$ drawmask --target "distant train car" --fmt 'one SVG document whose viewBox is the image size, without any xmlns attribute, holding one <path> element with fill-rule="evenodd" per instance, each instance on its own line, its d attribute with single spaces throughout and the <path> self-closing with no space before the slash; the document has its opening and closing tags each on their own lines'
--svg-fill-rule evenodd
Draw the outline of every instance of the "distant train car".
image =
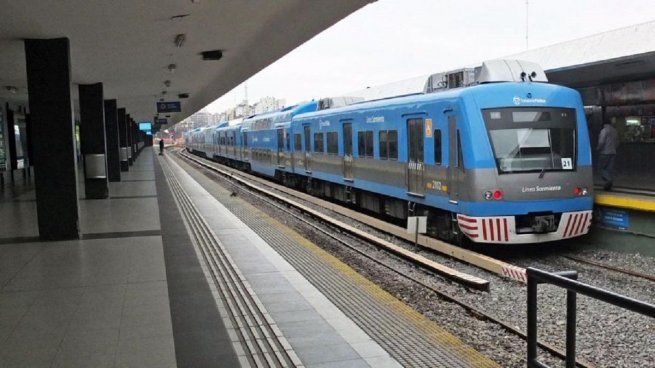
<svg viewBox="0 0 655 368">
<path fill-rule="evenodd" d="M 245 156 L 251 170 L 262 175 L 284 177 L 284 173 L 293 173 L 290 145 L 290 128 L 293 117 L 299 114 L 318 110 L 318 102 L 311 101 L 272 112 L 253 116 L 244 120 L 242 129 L 245 145 Z"/>
<path fill-rule="evenodd" d="M 353 104 L 294 115 L 290 122 L 254 124 L 267 119 L 263 115 L 244 122 L 248 154 L 234 160 L 250 160 L 251 170 L 274 177 L 286 184 L 302 188 L 313 194 L 353 204 L 370 211 L 402 219 L 410 215 L 427 215 L 430 233 L 451 241 L 467 240 L 484 243 L 538 243 L 574 237 L 588 233 L 593 203 L 591 155 L 585 118 L 580 96 L 575 90 L 546 83 L 545 74 L 537 65 L 524 62 L 493 61 L 478 68 L 433 75 L 426 83 L 426 93 Z"/>
</svg>

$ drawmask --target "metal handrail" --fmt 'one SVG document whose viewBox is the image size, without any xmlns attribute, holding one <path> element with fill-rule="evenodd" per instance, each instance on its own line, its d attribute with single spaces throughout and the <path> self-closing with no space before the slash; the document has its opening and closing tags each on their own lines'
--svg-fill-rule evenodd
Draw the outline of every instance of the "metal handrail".
<svg viewBox="0 0 655 368">
<path fill-rule="evenodd" d="M 655 319 L 655 305 L 625 296 L 577 281 L 577 271 L 568 271 L 552 273 L 534 268 L 527 268 L 527 290 L 528 294 L 527 301 L 527 341 L 528 345 L 527 358 L 527 368 L 548 368 L 548 366 L 538 361 L 537 348 L 537 288 L 540 283 L 552 284 L 567 290 L 567 300 L 566 347 L 566 368 L 572 368 L 576 366 L 575 352 L 576 334 L 576 297 L 578 293 L 650 317 Z"/>
</svg>

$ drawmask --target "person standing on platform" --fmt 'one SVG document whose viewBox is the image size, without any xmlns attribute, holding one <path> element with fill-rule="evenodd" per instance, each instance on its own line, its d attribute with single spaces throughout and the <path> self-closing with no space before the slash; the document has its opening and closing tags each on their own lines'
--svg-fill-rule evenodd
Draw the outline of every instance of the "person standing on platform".
<svg viewBox="0 0 655 368">
<path fill-rule="evenodd" d="M 164 147 L 164 143 L 163 139 L 160 139 L 159 143 L 159 147 L 160 151 L 159 155 L 163 155 Z"/>
<path fill-rule="evenodd" d="M 597 147 L 599 155 L 599 168 L 601 172 L 601 177 L 604 183 L 604 190 L 608 191 L 612 189 L 613 183 L 614 167 L 615 163 L 616 153 L 619 143 L 618 133 L 611 122 L 606 122 L 599 134 L 598 147 Z"/>
</svg>

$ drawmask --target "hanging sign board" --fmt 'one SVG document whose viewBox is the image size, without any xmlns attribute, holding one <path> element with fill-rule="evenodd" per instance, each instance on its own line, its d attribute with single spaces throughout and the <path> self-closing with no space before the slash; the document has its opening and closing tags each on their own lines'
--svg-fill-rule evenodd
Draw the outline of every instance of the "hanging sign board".
<svg viewBox="0 0 655 368">
<path fill-rule="evenodd" d="M 157 102 L 157 112 L 160 113 L 177 112 L 181 112 L 181 103 L 178 101 L 172 101 L 168 102 Z"/>
</svg>

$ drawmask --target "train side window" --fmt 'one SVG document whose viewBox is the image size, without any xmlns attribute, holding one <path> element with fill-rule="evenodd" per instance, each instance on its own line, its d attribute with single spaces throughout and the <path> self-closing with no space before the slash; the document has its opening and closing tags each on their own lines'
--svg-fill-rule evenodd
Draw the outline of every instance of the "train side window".
<svg viewBox="0 0 655 368">
<path fill-rule="evenodd" d="M 302 147 L 301 143 L 302 141 L 301 134 L 294 134 L 294 150 L 297 151 L 302 151 Z"/>
<path fill-rule="evenodd" d="M 461 168 L 462 170 L 464 169 L 463 156 L 462 147 L 461 143 L 460 130 L 457 130 L 456 138 L 457 140 L 457 162 L 456 167 Z"/>
<path fill-rule="evenodd" d="M 314 152 L 317 153 L 323 153 L 324 151 L 323 133 L 315 133 L 314 136 Z"/>
<path fill-rule="evenodd" d="M 333 155 L 337 155 L 338 153 L 338 133 L 336 132 L 328 132 L 326 133 L 327 137 L 327 153 Z"/>
<path fill-rule="evenodd" d="M 387 134 L 388 148 L 388 156 L 390 160 L 397 160 L 398 158 L 398 134 L 396 130 L 389 130 Z"/>
<path fill-rule="evenodd" d="M 365 155 L 365 132 L 363 131 L 359 131 L 358 134 L 358 156 L 360 157 L 364 157 Z"/>
<path fill-rule="evenodd" d="M 373 156 L 373 131 L 366 131 L 365 137 L 366 141 L 366 157 L 368 157 L 372 158 Z"/>
<path fill-rule="evenodd" d="M 434 139 L 434 159 L 435 165 L 441 165 L 442 163 L 442 134 L 440 129 L 436 129 L 435 128 L 433 137 Z"/>
<path fill-rule="evenodd" d="M 291 150 L 290 145 L 290 134 L 285 133 L 286 149 L 286 151 L 290 151 Z"/>
<path fill-rule="evenodd" d="M 387 138 L 388 134 L 388 131 L 384 130 L 380 130 L 382 131 L 379 131 L 379 158 L 382 160 L 387 160 L 388 158 L 388 142 Z"/>
</svg>

